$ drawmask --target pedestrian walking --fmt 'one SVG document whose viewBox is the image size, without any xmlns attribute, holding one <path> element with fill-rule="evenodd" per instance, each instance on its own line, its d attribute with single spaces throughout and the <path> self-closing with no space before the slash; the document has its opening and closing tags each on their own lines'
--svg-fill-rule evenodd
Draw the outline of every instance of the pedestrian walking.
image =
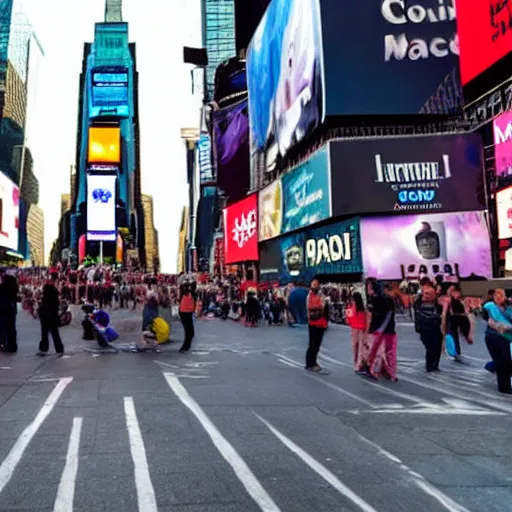
<svg viewBox="0 0 512 512">
<path fill-rule="evenodd" d="M 311 283 L 310 290 L 307 300 L 307 306 L 309 333 L 309 344 L 306 356 L 306 370 L 317 372 L 323 371 L 317 362 L 317 358 L 323 339 L 326 330 L 328 326 L 328 305 L 325 299 L 320 292 L 320 285 L 318 280 L 314 279 Z"/>
<path fill-rule="evenodd" d="M 384 356 L 382 359 L 381 372 L 388 376 L 390 380 L 397 381 L 397 337 L 395 327 L 395 320 L 394 301 L 388 294 L 388 288 L 382 290 L 378 282 L 374 278 L 369 278 L 366 283 L 368 300 L 369 326 L 369 333 L 372 338 L 372 344 L 368 361 L 368 375 L 373 378 L 378 378 L 378 373 L 376 368 L 377 358 L 380 348 L 384 343 Z"/>
<path fill-rule="evenodd" d="M 180 350 L 181 353 L 185 353 L 190 350 L 192 341 L 195 335 L 193 316 L 196 308 L 196 301 L 191 287 L 189 283 L 185 283 L 181 288 L 179 307 L 179 314 L 185 333 L 185 337 L 184 342 Z"/>
<path fill-rule="evenodd" d="M 441 356 L 443 344 L 442 321 L 443 308 L 437 301 L 435 288 L 430 284 L 423 287 L 422 294 L 422 300 L 416 310 L 415 319 L 415 327 L 426 350 L 426 372 L 439 371 L 439 364 Z"/>
<path fill-rule="evenodd" d="M 356 373 L 366 372 L 367 368 L 367 361 L 370 350 L 367 333 L 367 315 L 362 296 L 358 291 L 353 294 L 352 300 L 346 311 L 346 319 L 351 331 L 351 338 L 353 357 L 353 368 Z"/>
<path fill-rule="evenodd" d="M 49 334 L 51 334 L 54 344 L 56 353 L 61 357 L 64 353 L 64 348 L 59 331 L 60 320 L 59 309 L 60 304 L 59 293 L 56 287 L 56 280 L 53 276 L 50 282 L 43 287 L 42 299 L 39 311 L 41 326 L 41 341 L 39 345 L 39 350 L 38 355 L 43 356 L 47 356 L 49 349 Z"/>
</svg>

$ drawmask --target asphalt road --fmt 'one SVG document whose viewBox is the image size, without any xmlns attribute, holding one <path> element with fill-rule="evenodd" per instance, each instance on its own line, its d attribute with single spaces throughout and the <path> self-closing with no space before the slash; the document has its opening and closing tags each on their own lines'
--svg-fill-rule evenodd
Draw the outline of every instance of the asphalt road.
<svg viewBox="0 0 512 512">
<path fill-rule="evenodd" d="M 192 352 L 184 356 L 177 352 L 183 334 L 178 324 L 172 325 L 174 342 L 159 354 L 102 354 L 86 350 L 77 324 L 62 331 L 68 353 L 63 359 L 35 357 L 39 337 L 37 322 L 21 313 L 19 320 L 20 353 L 0 356 L 0 511 L 167 512 L 240 511 L 466 511 L 501 511 L 512 510 L 512 399 L 497 394 L 493 377 L 482 369 L 487 356 L 481 335 L 475 346 L 465 346 L 465 365 L 443 360 L 441 374 L 427 376 L 423 370 L 423 349 L 411 326 L 399 327 L 399 382 L 371 381 L 352 372 L 348 329 L 335 326 L 328 331 L 320 360 L 331 375 L 313 375 L 302 370 L 307 334 L 304 328 L 272 327 L 250 329 L 231 322 L 197 321 L 197 339 Z M 116 313 L 113 323 L 123 327 L 123 343 L 135 340 L 140 312 L 132 319 Z"/>
</svg>

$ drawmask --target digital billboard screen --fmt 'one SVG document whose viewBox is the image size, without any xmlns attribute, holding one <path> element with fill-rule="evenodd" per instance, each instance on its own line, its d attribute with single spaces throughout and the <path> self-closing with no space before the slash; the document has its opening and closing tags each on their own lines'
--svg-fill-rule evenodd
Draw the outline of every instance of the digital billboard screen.
<svg viewBox="0 0 512 512">
<path fill-rule="evenodd" d="M 485 209 L 482 149 L 482 140 L 478 134 L 466 134 L 371 140 L 349 140 L 330 143 L 333 214 L 338 215 L 369 213 L 398 213 L 471 211 Z"/>
<path fill-rule="evenodd" d="M 503 1 L 495 0 L 456 0 L 457 12 L 457 22 L 460 50 L 460 68 L 462 84 L 465 85 L 485 71 L 494 64 L 512 51 L 512 7 L 507 0 Z"/>
<path fill-rule="evenodd" d="M 512 112 L 508 111 L 494 119 L 493 124 L 495 163 L 496 176 L 507 176 L 512 175 Z"/>
<path fill-rule="evenodd" d="M 102 175 L 87 175 L 87 239 L 91 241 L 116 241 L 116 176 Z"/>
<path fill-rule="evenodd" d="M 492 264 L 489 232 L 484 212 L 407 215 L 364 218 L 361 222 L 361 237 L 364 271 L 367 276 L 385 280 L 397 280 L 406 277 L 417 277 L 442 275 L 446 280 L 478 276 L 484 278 L 492 278 Z"/>
<path fill-rule="evenodd" d="M 512 239 L 512 186 L 497 192 L 496 197 L 498 226 L 498 239 Z"/>
<path fill-rule="evenodd" d="M 4 174 L 0 172 L 0 246 L 16 251 L 18 250 L 19 224 L 20 196 L 19 188 Z"/>
<path fill-rule="evenodd" d="M 91 89 L 90 118 L 105 116 L 129 117 L 129 87 L 128 70 L 125 68 L 96 68 L 91 71 Z"/>
<path fill-rule="evenodd" d="M 459 57 L 454 0 L 320 0 L 321 5 L 324 61 L 326 92 L 326 115 L 405 115 L 418 113 L 444 80 L 454 69 L 458 69 Z"/>
<path fill-rule="evenodd" d="M 89 130 L 88 155 L 88 164 L 116 164 L 120 163 L 121 153 L 120 127 L 101 127 L 90 127 Z"/>
<path fill-rule="evenodd" d="M 319 0 L 273 0 L 268 7 L 252 39 L 247 56 L 247 83 L 249 94 L 249 110 L 251 145 L 251 159 L 253 167 L 262 160 L 269 169 L 274 166 L 278 156 L 284 157 L 291 148 L 307 136 L 324 120 L 324 108 L 323 57 Z"/>
</svg>

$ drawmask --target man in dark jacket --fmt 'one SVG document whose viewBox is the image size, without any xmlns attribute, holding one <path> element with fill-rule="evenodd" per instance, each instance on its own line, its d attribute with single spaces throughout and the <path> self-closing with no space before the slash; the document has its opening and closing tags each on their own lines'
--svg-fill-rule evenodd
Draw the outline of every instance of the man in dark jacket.
<svg viewBox="0 0 512 512">
<path fill-rule="evenodd" d="M 60 303 L 59 292 L 55 285 L 55 280 L 53 277 L 51 281 L 44 286 L 42 300 L 39 312 L 41 324 L 42 338 L 39 347 L 39 356 L 46 356 L 49 350 L 49 334 L 51 333 L 56 351 L 59 356 L 64 355 L 64 347 L 61 340 L 59 330 L 60 319 L 59 316 L 59 307 Z"/>
<path fill-rule="evenodd" d="M 5 352 L 13 353 L 17 352 L 17 340 L 16 321 L 17 311 L 18 289 L 16 278 L 8 274 L 3 274 L 0 286 L 0 344 Z"/>
</svg>

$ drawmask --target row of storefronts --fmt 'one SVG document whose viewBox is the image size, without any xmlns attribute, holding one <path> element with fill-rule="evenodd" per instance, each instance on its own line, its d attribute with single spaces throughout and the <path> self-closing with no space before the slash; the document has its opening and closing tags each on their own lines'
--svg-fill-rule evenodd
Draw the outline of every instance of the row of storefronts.
<svg viewBox="0 0 512 512">
<path fill-rule="evenodd" d="M 357 140 L 331 141 L 310 156 L 307 160 L 260 191 L 224 209 L 224 264 L 258 263 L 260 281 L 265 282 L 307 282 L 315 276 L 322 276 L 327 280 L 360 280 L 362 274 L 384 280 L 414 279 L 426 275 L 433 278 L 441 274 L 445 281 L 492 278 L 493 271 L 485 192 L 482 141 L 477 134 L 441 135 L 383 140 Z"/>
</svg>

